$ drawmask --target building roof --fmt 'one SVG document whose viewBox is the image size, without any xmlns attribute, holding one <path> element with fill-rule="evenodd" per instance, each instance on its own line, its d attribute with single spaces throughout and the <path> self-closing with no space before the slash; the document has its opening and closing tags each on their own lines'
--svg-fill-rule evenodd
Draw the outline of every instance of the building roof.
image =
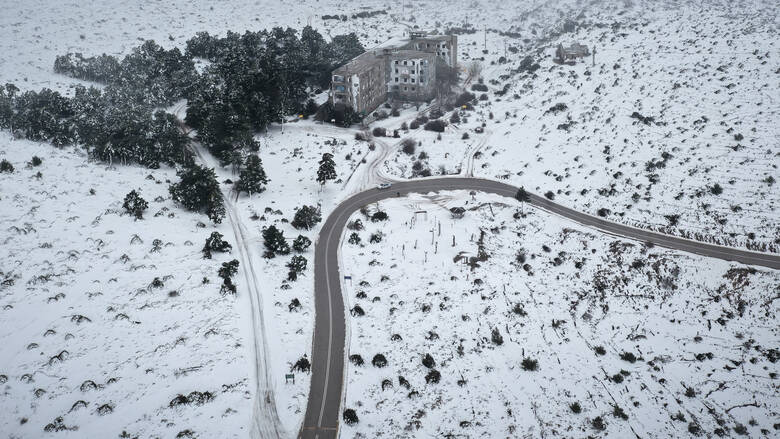
<svg viewBox="0 0 780 439">
<path fill-rule="evenodd" d="M 346 74 L 352 72 L 361 71 L 376 64 L 381 64 L 382 59 L 374 54 L 374 51 L 368 51 L 354 58 L 344 65 L 335 70 L 334 73 L 339 74 Z"/>
</svg>

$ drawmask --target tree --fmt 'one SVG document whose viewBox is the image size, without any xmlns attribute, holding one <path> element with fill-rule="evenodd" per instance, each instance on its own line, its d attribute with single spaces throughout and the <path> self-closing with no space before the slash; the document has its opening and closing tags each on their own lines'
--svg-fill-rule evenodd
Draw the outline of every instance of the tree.
<svg viewBox="0 0 780 439">
<path fill-rule="evenodd" d="M 130 191 L 124 199 L 123 207 L 127 213 L 134 215 L 136 219 L 143 219 L 143 213 L 148 207 L 148 203 L 134 190 Z"/>
<path fill-rule="evenodd" d="M 225 210 L 223 197 L 213 169 L 208 169 L 195 164 L 176 173 L 180 178 L 180 182 L 172 184 L 168 189 L 174 201 L 181 204 L 187 209 L 193 211 L 205 211 L 214 223 L 219 224 L 225 215 Z"/>
<path fill-rule="evenodd" d="M 232 278 L 237 272 L 239 264 L 239 261 L 234 259 L 232 261 L 223 263 L 221 267 L 218 272 L 218 276 L 223 279 L 223 284 L 221 287 L 220 292 L 224 293 L 229 292 L 235 295 L 236 291 L 236 287 L 232 282 Z"/>
<path fill-rule="evenodd" d="M 354 409 L 345 409 L 343 413 L 343 418 L 344 422 L 348 425 L 353 425 L 359 422 L 358 416 L 357 415 Z"/>
<path fill-rule="evenodd" d="M 374 222 L 385 221 L 389 219 L 389 217 L 387 213 L 383 211 L 376 211 L 371 217 L 371 221 Z"/>
<path fill-rule="evenodd" d="M 515 196 L 516 199 L 521 202 L 521 208 L 523 204 L 524 203 L 530 202 L 530 194 L 525 190 L 523 186 L 521 186 L 518 190 Z"/>
<path fill-rule="evenodd" d="M 223 240 L 223 235 L 215 231 L 206 239 L 205 244 L 202 250 L 204 258 L 211 259 L 212 255 L 212 252 L 222 252 L 222 253 L 231 251 L 232 247 L 227 241 Z"/>
<path fill-rule="evenodd" d="M 13 173 L 14 171 L 14 167 L 8 160 L 4 159 L 0 162 L 0 172 L 7 173 Z"/>
<path fill-rule="evenodd" d="M 262 233 L 266 250 L 264 257 L 269 258 L 273 258 L 276 254 L 285 255 L 290 252 L 289 246 L 286 241 L 282 232 L 276 228 L 277 227 L 273 225 L 264 229 Z"/>
<path fill-rule="evenodd" d="M 254 193 L 260 193 L 265 190 L 265 186 L 269 181 L 263 168 L 261 159 L 257 156 L 251 153 L 246 159 L 244 166 L 239 175 L 239 177 L 234 186 L 237 194 L 236 199 L 243 192 L 247 192 L 250 196 Z"/>
<path fill-rule="evenodd" d="M 293 242 L 292 248 L 297 252 L 301 253 L 305 251 L 312 243 L 310 239 L 303 235 L 299 235 Z"/>
<path fill-rule="evenodd" d="M 315 225 L 321 222 L 321 212 L 319 207 L 304 205 L 296 211 L 291 225 L 297 229 L 303 229 L 310 230 Z"/>
<path fill-rule="evenodd" d="M 319 168 L 317 174 L 317 182 L 323 185 L 329 180 L 335 180 L 337 176 L 335 169 L 335 163 L 333 160 L 333 155 L 329 153 L 324 153 L 319 163 Z"/>
<path fill-rule="evenodd" d="M 361 239 L 358 233 L 356 232 L 352 232 L 348 240 L 349 243 L 357 245 L 360 244 L 361 240 Z"/>
<path fill-rule="evenodd" d="M 294 255 L 286 266 L 289 270 L 288 275 L 288 281 L 296 281 L 299 273 L 301 273 L 306 269 L 307 265 L 307 260 L 305 257 L 298 255 Z"/>
<path fill-rule="evenodd" d="M 481 77 L 482 69 L 482 64 L 478 60 L 474 60 L 468 65 L 467 69 L 469 77 L 473 80 L 477 80 Z"/>
</svg>

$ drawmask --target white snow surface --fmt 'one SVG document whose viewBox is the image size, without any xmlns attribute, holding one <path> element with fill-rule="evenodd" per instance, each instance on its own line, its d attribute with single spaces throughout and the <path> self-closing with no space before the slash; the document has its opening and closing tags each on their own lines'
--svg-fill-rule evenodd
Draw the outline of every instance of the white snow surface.
<svg viewBox="0 0 780 439">
<path fill-rule="evenodd" d="M 365 227 L 359 245 L 345 242 L 342 247 L 343 268 L 354 279 L 344 285 L 350 309 L 350 355 L 360 355 L 363 365 L 349 364 L 345 408 L 355 409 L 360 422 L 342 428 L 341 437 L 631 437 L 687 437 L 690 422 L 705 432 L 743 430 L 751 437 L 772 436 L 780 404 L 774 383 L 777 378 L 776 349 L 778 340 L 776 292 L 780 276 L 773 270 L 759 270 L 610 237 L 506 198 L 458 191 L 386 200 L 370 207 L 386 211 L 391 220 L 375 224 L 357 212 L 350 220 L 361 219 Z M 439 383 L 425 382 L 430 369 L 422 364 L 424 354 L 431 354 L 442 377 Z M 480 255 L 479 243 L 481 232 L 486 260 L 478 261 L 473 269 L 465 262 Z M 389 363 L 384 368 L 371 365 L 375 354 L 383 354 Z M 538 371 L 523 370 L 522 361 L 526 358 L 538 361 Z M 452 219 L 451 207 L 467 208 L 464 219 Z M 607 429 L 599 431 L 590 423 L 600 415 Z M 383 234 L 381 243 L 368 243 L 371 234 Z M 629 417 L 625 420 L 613 415 L 616 405 Z M 578 402 L 583 412 L 575 415 L 568 405 Z M 628 362 L 619 356 L 626 351 L 637 357 Z M 501 345 L 491 338 L 494 328 L 501 335 Z M 409 381 L 408 389 L 400 384 L 400 376 Z M 604 355 L 595 354 L 596 346 L 604 347 Z"/>
</svg>

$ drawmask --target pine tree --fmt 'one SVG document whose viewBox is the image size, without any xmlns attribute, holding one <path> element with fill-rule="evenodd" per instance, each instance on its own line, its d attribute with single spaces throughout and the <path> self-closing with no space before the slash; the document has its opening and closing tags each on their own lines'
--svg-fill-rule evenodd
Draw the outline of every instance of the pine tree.
<svg viewBox="0 0 780 439">
<path fill-rule="evenodd" d="M 525 203 L 530 202 L 530 196 L 523 186 L 521 186 L 518 190 L 515 196 L 516 199 L 522 203 Z"/>
<path fill-rule="evenodd" d="M 124 199 L 123 208 L 129 213 L 135 216 L 136 219 L 143 219 L 143 213 L 148 207 L 148 202 L 143 199 L 135 190 L 130 191 Z"/>
<path fill-rule="evenodd" d="M 206 239 L 205 244 L 202 250 L 204 257 L 211 260 L 212 252 L 228 252 L 233 248 L 227 241 L 223 240 L 223 235 L 215 231 Z"/>
<path fill-rule="evenodd" d="M 292 248 L 297 252 L 301 253 L 308 249 L 312 243 L 310 239 L 303 235 L 299 235 L 293 242 Z"/>
<path fill-rule="evenodd" d="M 253 154 L 247 157 L 244 166 L 239 175 L 239 179 L 235 182 L 235 190 L 237 194 L 236 199 L 243 191 L 250 195 L 254 193 L 260 193 L 265 190 L 265 186 L 269 181 L 263 168 L 261 159 L 257 156 Z"/>
<path fill-rule="evenodd" d="M 273 258 L 277 254 L 285 255 L 291 252 L 282 232 L 276 228 L 277 227 L 273 225 L 265 229 L 264 229 L 262 233 L 266 250 L 264 257 L 269 258 Z"/>
<path fill-rule="evenodd" d="M 176 173 L 180 178 L 180 182 L 171 185 L 169 191 L 174 201 L 181 204 L 187 209 L 193 211 L 205 211 L 211 220 L 218 225 L 225 216 L 225 210 L 223 197 L 213 169 L 209 169 L 194 164 Z"/>
<path fill-rule="evenodd" d="M 303 229 L 310 230 L 315 225 L 321 221 L 321 215 L 320 208 L 315 206 L 310 206 L 304 205 L 296 211 L 294 218 L 291 225 L 297 229 Z"/>
<path fill-rule="evenodd" d="M 305 257 L 298 255 L 296 255 L 291 258 L 290 262 L 286 265 L 289 270 L 288 277 L 288 281 L 293 281 L 297 280 L 297 276 L 305 270 L 307 266 L 307 261 Z"/>
<path fill-rule="evenodd" d="M 324 153 L 319 163 L 319 168 L 317 174 L 317 182 L 323 185 L 329 180 L 336 180 L 335 162 L 333 160 L 333 155 L 329 153 Z"/>
</svg>

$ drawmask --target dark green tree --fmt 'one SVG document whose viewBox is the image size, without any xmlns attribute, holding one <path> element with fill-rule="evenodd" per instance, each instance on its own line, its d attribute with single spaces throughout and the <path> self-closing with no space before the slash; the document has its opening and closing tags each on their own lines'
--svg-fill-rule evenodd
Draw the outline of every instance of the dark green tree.
<svg viewBox="0 0 780 439">
<path fill-rule="evenodd" d="M 225 215 L 225 210 L 223 197 L 213 169 L 205 168 L 194 164 L 176 173 L 180 177 L 180 181 L 171 185 L 169 191 L 174 201 L 180 204 L 190 211 L 205 211 L 211 220 L 215 223 L 220 223 Z"/>
<path fill-rule="evenodd" d="M 329 180 L 335 180 L 337 176 L 335 169 L 335 163 L 333 160 L 333 155 L 329 153 L 324 153 L 319 163 L 319 168 L 317 174 L 317 182 L 323 185 Z"/>
<path fill-rule="evenodd" d="M 232 294 L 236 294 L 236 286 L 232 283 L 232 278 L 237 272 L 239 265 L 239 261 L 234 259 L 234 260 L 227 262 L 223 263 L 218 272 L 218 276 L 223 279 L 223 283 L 220 290 L 221 293 L 226 293 L 228 292 Z"/>
<path fill-rule="evenodd" d="M 265 190 L 265 186 L 269 181 L 263 168 L 262 161 L 258 156 L 251 154 L 246 159 L 244 166 L 239 175 L 239 179 L 235 182 L 235 189 L 237 194 L 236 199 L 243 191 L 250 195 L 254 193 L 260 193 Z"/>
<path fill-rule="evenodd" d="M 315 206 L 310 206 L 304 205 L 297 210 L 291 223 L 291 225 L 297 229 L 304 229 L 309 230 L 321 221 L 321 212 L 319 207 Z"/>
<path fill-rule="evenodd" d="M 296 281 L 299 274 L 305 270 L 307 266 L 307 259 L 300 255 L 294 255 L 286 266 L 289 270 L 288 275 L 288 281 Z"/>
<path fill-rule="evenodd" d="M 129 213 L 135 216 L 136 219 L 143 219 L 143 213 L 148 207 L 148 202 L 141 197 L 135 190 L 130 191 L 124 199 L 123 208 Z"/>
<path fill-rule="evenodd" d="M 213 252 L 220 252 L 222 253 L 231 251 L 232 247 L 227 241 L 223 240 L 223 235 L 215 231 L 206 239 L 205 244 L 202 250 L 204 258 L 211 259 Z"/>
<path fill-rule="evenodd" d="M 281 255 L 285 255 L 289 253 L 290 249 L 284 237 L 283 233 L 273 225 L 264 229 L 262 233 L 266 250 L 263 257 L 272 258 L 278 254 Z"/>
<path fill-rule="evenodd" d="M 297 252 L 301 253 L 305 251 L 309 248 L 311 244 L 311 240 L 305 236 L 299 235 L 293 242 L 292 248 Z"/>
</svg>

